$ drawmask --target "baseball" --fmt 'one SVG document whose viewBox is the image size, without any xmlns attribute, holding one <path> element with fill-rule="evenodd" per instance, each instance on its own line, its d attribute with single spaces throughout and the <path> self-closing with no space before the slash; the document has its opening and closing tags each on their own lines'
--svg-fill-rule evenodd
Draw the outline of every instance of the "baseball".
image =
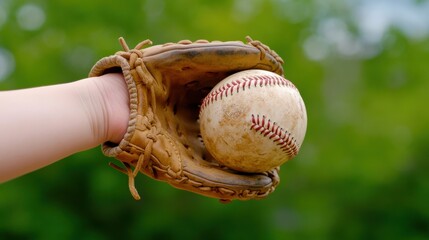
<svg viewBox="0 0 429 240">
<path fill-rule="evenodd" d="M 217 84 L 204 99 L 201 105 L 199 117 L 202 138 L 208 152 L 221 164 L 231 169 L 243 172 L 255 173 L 267 171 L 279 166 L 297 155 L 305 136 L 307 124 L 306 108 L 298 90 L 292 83 L 281 76 L 271 72 L 262 70 L 246 70 L 229 76 Z"/>
</svg>

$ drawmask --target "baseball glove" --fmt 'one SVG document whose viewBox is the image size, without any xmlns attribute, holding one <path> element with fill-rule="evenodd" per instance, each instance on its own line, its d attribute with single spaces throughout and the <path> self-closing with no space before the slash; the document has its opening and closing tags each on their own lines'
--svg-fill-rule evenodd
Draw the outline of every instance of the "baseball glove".
<svg viewBox="0 0 429 240">
<path fill-rule="evenodd" d="M 128 129 L 119 145 L 109 142 L 103 143 L 102 150 L 105 155 L 117 158 L 123 163 L 123 167 L 111 164 L 115 168 L 128 175 L 130 192 L 136 200 L 141 199 L 134 185 L 134 179 L 140 171 L 154 179 L 167 182 L 177 188 L 219 199 L 223 202 L 234 200 L 261 199 L 272 193 L 279 182 L 278 168 L 262 173 L 253 174 L 237 172 L 220 165 L 206 150 L 200 134 L 198 118 L 201 101 L 216 84 L 226 77 L 236 72 L 251 69 L 263 69 L 283 75 L 283 60 L 266 45 L 247 37 L 247 43 L 236 41 L 225 42 L 200 40 L 193 42 L 187 40 L 148 47 L 145 46 L 152 44 L 149 39 L 138 44 L 134 49 L 130 49 L 123 38 L 118 39 L 123 49 L 114 55 L 99 60 L 90 71 L 89 77 L 98 76 L 112 72 L 122 72 L 128 87 L 130 99 L 130 112 Z"/>
</svg>

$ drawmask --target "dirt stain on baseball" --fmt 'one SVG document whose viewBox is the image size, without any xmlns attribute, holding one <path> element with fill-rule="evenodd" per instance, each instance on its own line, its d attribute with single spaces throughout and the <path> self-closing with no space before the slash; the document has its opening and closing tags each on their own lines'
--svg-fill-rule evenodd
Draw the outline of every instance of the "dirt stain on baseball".
<svg viewBox="0 0 429 240">
<path fill-rule="evenodd" d="M 223 116 L 221 118 L 220 123 L 219 121 L 220 126 L 233 126 L 238 125 L 240 121 L 238 120 L 245 118 L 246 113 L 247 109 L 244 107 L 237 104 L 232 104 L 226 106 L 223 112 Z"/>
</svg>

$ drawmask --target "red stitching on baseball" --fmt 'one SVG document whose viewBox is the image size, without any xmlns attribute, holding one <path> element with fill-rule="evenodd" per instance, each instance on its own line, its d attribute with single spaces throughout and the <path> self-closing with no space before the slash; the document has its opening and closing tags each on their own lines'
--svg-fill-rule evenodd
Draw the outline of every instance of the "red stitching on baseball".
<svg viewBox="0 0 429 240">
<path fill-rule="evenodd" d="M 252 114 L 251 119 L 252 124 L 250 129 L 252 129 L 266 137 L 270 139 L 279 146 L 282 150 L 284 152 L 291 158 L 298 154 L 299 148 L 293 136 L 291 136 L 291 133 L 284 129 L 280 127 L 277 123 L 272 121 L 264 116 L 260 117 L 259 114 L 257 115 Z"/>
<path fill-rule="evenodd" d="M 280 76 L 262 75 L 257 76 L 253 76 L 243 77 L 239 79 L 234 80 L 220 87 L 216 90 L 212 92 L 206 97 L 204 99 L 201 105 L 200 112 L 207 106 L 215 101 L 220 100 L 224 97 L 231 95 L 240 91 L 244 91 L 253 87 L 273 86 L 276 85 L 282 87 L 288 87 L 296 89 L 295 85 L 291 82 Z"/>
</svg>

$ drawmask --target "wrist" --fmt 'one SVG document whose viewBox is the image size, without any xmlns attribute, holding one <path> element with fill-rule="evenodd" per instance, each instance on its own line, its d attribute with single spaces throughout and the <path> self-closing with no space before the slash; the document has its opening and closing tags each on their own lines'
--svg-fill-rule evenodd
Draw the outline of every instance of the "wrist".
<svg viewBox="0 0 429 240">
<path fill-rule="evenodd" d="M 102 106 L 105 110 L 107 114 L 107 127 L 104 127 L 107 131 L 106 135 L 107 137 L 106 141 L 109 141 L 115 143 L 119 143 L 122 139 L 127 130 L 129 119 L 130 112 L 129 107 L 129 96 L 128 89 L 122 74 L 116 73 L 111 73 L 113 74 L 108 74 L 98 77 L 99 82 L 102 86 L 98 88 L 101 90 L 101 95 L 103 99 L 104 106 Z"/>
<path fill-rule="evenodd" d="M 100 76 L 86 79 L 85 89 L 84 93 L 85 97 L 81 97 L 85 106 L 86 111 L 94 138 L 100 143 L 107 142 L 119 143 L 122 139 L 127 130 L 130 110 L 129 109 L 129 96 L 128 89 L 122 74 L 116 73 L 111 73 Z"/>
</svg>

